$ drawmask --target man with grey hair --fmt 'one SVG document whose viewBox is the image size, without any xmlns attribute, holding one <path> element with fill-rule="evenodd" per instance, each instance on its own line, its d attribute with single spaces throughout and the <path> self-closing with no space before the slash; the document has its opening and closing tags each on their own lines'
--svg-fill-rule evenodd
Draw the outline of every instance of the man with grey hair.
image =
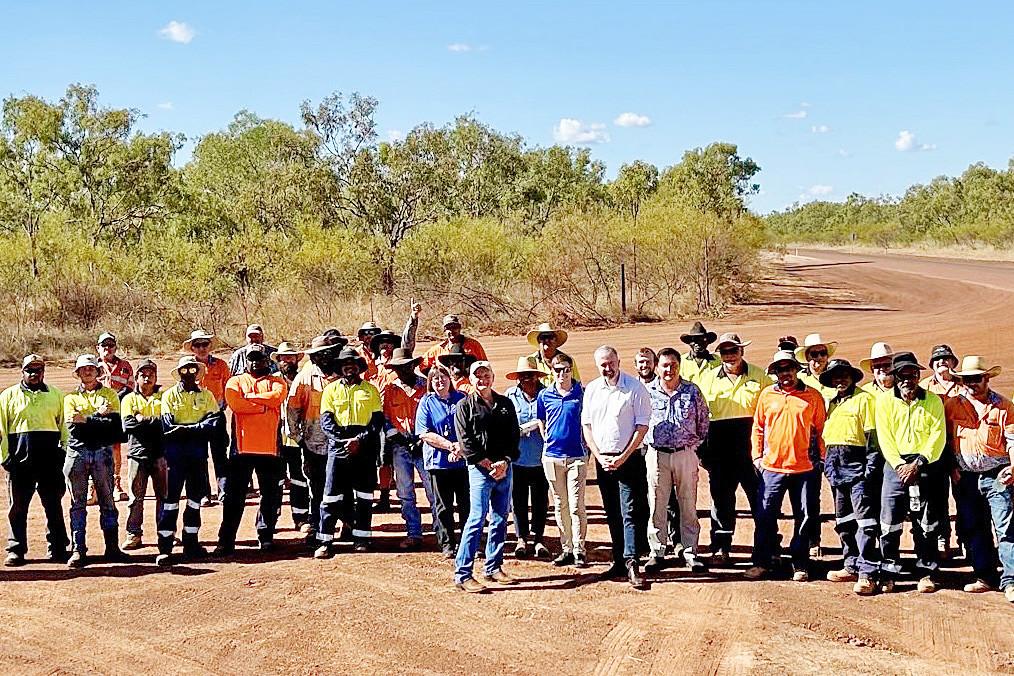
<svg viewBox="0 0 1014 676">
<path fill-rule="evenodd" d="M 591 382 L 585 392 L 581 419 L 584 439 L 596 461 L 596 472 L 612 543 L 613 564 L 604 576 L 611 577 L 626 575 L 633 588 L 645 588 L 645 582 L 640 573 L 637 552 L 637 530 L 646 526 L 638 523 L 637 500 L 646 497 L 647 487 L 645 459 L 638 451 L 647 430 L 651 415 L 651 402 L 647 389 L 637 378 L 619 370 L 620 361 L 616 349 L 605 344 L 595 351 L 594 360 L 600 376 Z"/>
</svg>

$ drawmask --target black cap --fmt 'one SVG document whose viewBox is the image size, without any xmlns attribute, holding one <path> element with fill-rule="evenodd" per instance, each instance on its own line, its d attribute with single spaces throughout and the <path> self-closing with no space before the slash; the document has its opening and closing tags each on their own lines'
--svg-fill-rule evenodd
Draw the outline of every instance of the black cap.
<svg viewBox="0 0 1014 676">
<path fill-rule="evenodd" d="M 913 366 L 920 370 L 925 370 L 925 367 L 919 364 L 914 354 L 909 351 L 904 352 L 898 352 L 893 356 L 892 361 L 891 372 L 896 373 L 900 370 L 909 366 Z"/>
<path fill-rule="evenodd" d="M 952 359 L 956 362 L 959 361 L 949 345 L 943 344 L 933 346 L 929 360 L 929 364 L 932 369 L 934 362 L 943 359 Z"/>
</svg>

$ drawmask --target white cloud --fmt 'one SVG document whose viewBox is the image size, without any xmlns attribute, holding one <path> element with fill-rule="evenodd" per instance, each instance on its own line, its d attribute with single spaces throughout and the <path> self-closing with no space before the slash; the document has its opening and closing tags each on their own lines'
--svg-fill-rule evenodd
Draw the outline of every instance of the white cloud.
<svg viewBox="0 0 1014 676">
<path fill-rule="evenodd" d="M 159 36 L 166 39 L 183 44 L 187 44 L 195 37 L 196 32 L 188 23 L 172 20 L 166 26 L 158 31 Z"/>
<path fill-rule="evenodd" d="M 453 52 L 457 53 L 478 52 L 482 52 L 486 51 L 487 47 L 483 46 L 470 45 L 465 43 L 455 43 L 447 46 L 447 50 Z"/>
<path fill-rule="evenodd" d="M 398 142 L 404 140 L 406 136 L 404 132 L 396 129 L 392 129 L 387 132 L 387 136 L 389 141 L 394 142 Z"/>
<path fill-rule="evenodd" d="M 808 102 L 802 102 L 801 104 L 801 108 L 808 109 L 812 107 L 812 106 L 813 105 Z"/>
<path fill-rule="evenodd" d="M 810 187 L 808 191 L 809 195 L 814 196 L 825 196 L 831 194 L 834 190 L 833 186 L 829 185 L 824 185 L 818 184 Z"/>
<path fill-rule="evenodd" d="M 844 158 L 851 157 L 851 153 L 848 152 L 844 149 L 839 149 L 837 152 L 838 156 Z"/>
<path fill-rule="evenodd" d="M 798 111 L 784 114 L 783 117 L 790 119 L 803 119 L 807 117 L 807 109 L 801 109 Z"/>
<path fill-rule="evenodd" d="M 815 125 L 811 126 L 811 132 L 817 134 L 830 132 L 830 128 L 826 125 L 822 124 L 820 125 Z"/>
<path fill-rule="evenodd" d="M 594 123 L 586 124 L 579 120 L 568 118 L 562 118 L 554 128 L 553 133 L 554 140 L 559 143 L 570 144 L 597 144 L 608 143 L 610 139 L 604 123 Z"/>
<path fill-rule="evenodd" d="M 173 103 L 171 102 L 162 102 L 164 103 L 159 103 L 157 104 L 157 108 L 165 110 L 172 110 L 173 108 Z"/>
<path fill-rule="evenodd" d="M 898 152 L 932 151 L 936 149 L 936 144 L 920 143 L 913 132 L 906 130 L 901 130 L 894 142 L 894 147 Z"/>
<path fill-rule="evenodd" d="M 650 126 L 651 122 L 650 117 L 630 112 L 624 112 L 614 119 L 614 123 L 616 126 L 623 127 L 645 127 Z"/>
</svg>

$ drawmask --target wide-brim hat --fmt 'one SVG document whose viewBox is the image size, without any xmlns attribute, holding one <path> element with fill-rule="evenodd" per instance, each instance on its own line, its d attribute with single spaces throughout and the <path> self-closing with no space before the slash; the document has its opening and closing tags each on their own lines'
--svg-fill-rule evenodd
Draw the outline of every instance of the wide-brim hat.
<svg viewBox="0 0 1014 676">
<path fill-rule="evenodd" d="M 399 347 L 393 351 L 391 359 L 383 365 L 387 368 L 392 369 L 399 367 L 408 366 L 414 367 L 421 362 L 421 357 L 412 358 L 411 351 L 406 348 Z"/>
<path fill-rule="evenodd" d="M 339 365 L 348 361 L 354 361 L 359 367 L 360 373 L 365 372 L 368 367 L 366 360 L 360 355 L 358 351 L 351 347 L 345 346 L 341 350 L 336 359 Z"/>
<path fill-rule="evenodd" d="M 931 369 L 935 361 L 943 359 L 952 359 L 956 362 L 958 362 L 958 358 L 950 347 L 951 346 L 944 344 L 933 346 L 928 362 Z"/>
<path fill-rule="evenodd" d="M 909 351 L 895 353 L 892 359 L 891 373 L 895 373 L 903 368 L 910 366 L 913 366 L 920 370 L 926 370 L 926 367 L 919 364 L 914 354 Z"/>
<path fill-rule="evenodd" d="M 519 357 L 517 363 L 517 368 L 513 371 L 506 373 L 504 377 L 510 380 L 519 380 L 521 375 L 527 373 L 531 373 L 540 376 L 546 375 L 537 366 L 535 357 Z"/>
<path fill-rule="evenodd" d="M 101 369 L 98 359 L 95 355 L 83 354 L 76 359 L 74 370 L 74 374 L 77 375 L 78 371 L 82 368 L 89 366 L 93 367 L 100 371 Z"/>
<path fill-rule="evenodd" d="M 698 338 L 704 338 L 707 344 L 711 344 L 717 340 L 717 334 L 712 331 L 707 331 L 701 322 L 697 321 L 693 325 L 688 333 L 685 333 L 680 336 L 680 340 L 686 344 L 693 342 Z"/>
<path fill-rule="evenodd" d="M 894 352 L 888 344 L 883 342 L 877 342 L 872 345 L 869 358 L 860 359 L 859 365 L 862 370 L 868 373 L 872 374 L 872 362 L 884 358 L 893 358 Z"/>
<path fill-rule="evenodd" d="M 780 350 L 775 352 L 767 368 L 767 373 L 772 375 L 774 366 L 784 361 L 788 361 L 797 367 L 797 369 L 802 367 L 800 363 L 793 352 L 788 350 Z"/>
<path fill-rule="evenodd" d="M 737 333 L 731 332 L 727 332 L 720 335 L 717 340 L 716 350 L 724 345 L 731 344 L 741 348 L 750 345 L 753 341 L 741 341 L 740 337 Z"/>
<path fill-rule="evenodd" d="M 378 325 L 371 321 L 367 321 L 357 330 L 357 335 L 361 340 L 364 333 L 368 333 L 373 334 L 379 333 L 382 329 Z"/>
<path fill-rule="evenodd" d="M 963 358 L 961 362 L 960 370 L 952 370 L 951 372 L 954 377 L 961 378 L 968 376 L 985 375 L 991 377 L 998 375 L 1003 368 L 999 365 L 989 366 L 983 356 L 974 355 L 970 355 Z"/>
<path fill-rule="evenodd" d="M 314 354 L 328 350 L 340 349 L 349 343 L 344 337 L 331 335 L 331 336 L 322 335 L 313 338 L 310 348 L 304 350 L 304 354 L 308 356 Z"/>
<path fill-rule="evenodd" d="M 277 363 L 280 356 L 296 356 L 298 361 L 303 359 L 305 353 L 296 349 L 294 345 L 287 341 L 283 341 L 278 346 L 277 350 L 270 355 L 270 358 Z"/>
<path fill-rule="evenodd" d="M 467 369 L 472 363 L 476 361 L 476 357 L 466 352 L 460 344 L 456 343 L 450 347 L 448 352 L 437 357 L 438 361 L 445 366 L 449 366 L 448 362 L 450 359 L 461 358 L 464 360 L 464 365 Z"/>
<path fill-rule="evenodd" d="M 375 355 L 379 355 L 379 344 L 382 342 L 389 342 L 393 344 L 396 349 L 402 346 L 402 337 L 390 330 L 384 330 L 372 337 L 369 345 L 371 352 Z"/>
<path fill-rule="evenodd" d="M 182 367 L 189 366 L 198 366 L 198 371 L 196 380 L 201 381 L 204 377 L 206 373 L 206 368 L 204 364 L 196 359 L 194 356 L 185 356 L 180 359 L 176 367 L 171 370 L 171 374 L 175 381 L 180 381 L 180 376 L 179 371 Z"/>
<path fill-rule="evenodd" d="M 824 371 L 818 377 L 819 382 L 826 387 L 832 387 L 831 378 L 834 372 L 845 370 L 849 372 L 853 379 L 853 383 L 859 383 L 864 379 L 865 375 L 861 370 L 852 366 L 849 361 L 842 359 L 834 359 L 829 361 Z"/>
<path fill-rule="evenodd" d="M 542 323 L 535 329 L 528 332 L 527 336 L 527 340 L 532 346 L 539 347 L 538 336 L 542 334 L 552 333 L 556 334 L 557 348 L 567 342 L 568 334 L 565 330 L 555 328 L 549 323 Z"/>
<path fill-rule="evenodd" d="M 802 346 L 795 349 L 796 361 L 803 362 L 808 361 L 807 356 L 807 350 L 811 348 L 823 345 L 827 349 L 828 357 L 834 356 L 838 344 L 837 341 L 825 341 L 819 333 L 807 335 Z"/>
<path fill-rule="evenodd" d="M 192 350 L 192 342 L 195 340 L 209 340 L 211 344 L 209 349 L 215 349 L 217 342 L 216 335 L 209 333 L 202 329 L 198 329 L 193 331 L 188 339 L 183 342 L 183 350 L 188 351 Z"/>
</svg>

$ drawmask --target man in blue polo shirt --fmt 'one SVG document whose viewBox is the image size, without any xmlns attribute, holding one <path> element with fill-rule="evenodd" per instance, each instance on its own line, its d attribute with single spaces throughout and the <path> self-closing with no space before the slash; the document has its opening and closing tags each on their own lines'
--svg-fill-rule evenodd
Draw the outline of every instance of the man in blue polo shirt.
<svg viewBox="0 0 1014 676">
<path fill-rule="evenodd" d="M 557 352 L 550 364 L 553 374 L 553 384 L 539 391 L 536 415 L 542 426 L 542 435 L 545 441 L 542 464 L 554 498 L 554 507 L 561 538 L 561 554 L 553 560 L 554 565 L 561 566 L 572 564 L 580 568 L 587 567 L 585 544 L 587 529 L 587 516 L 585 503 L 588 453 L 583 440 L 581 421 L 583 391 L 580 383 L 573 379 L 573 363 L 570 356 Z"/>
</svg>

